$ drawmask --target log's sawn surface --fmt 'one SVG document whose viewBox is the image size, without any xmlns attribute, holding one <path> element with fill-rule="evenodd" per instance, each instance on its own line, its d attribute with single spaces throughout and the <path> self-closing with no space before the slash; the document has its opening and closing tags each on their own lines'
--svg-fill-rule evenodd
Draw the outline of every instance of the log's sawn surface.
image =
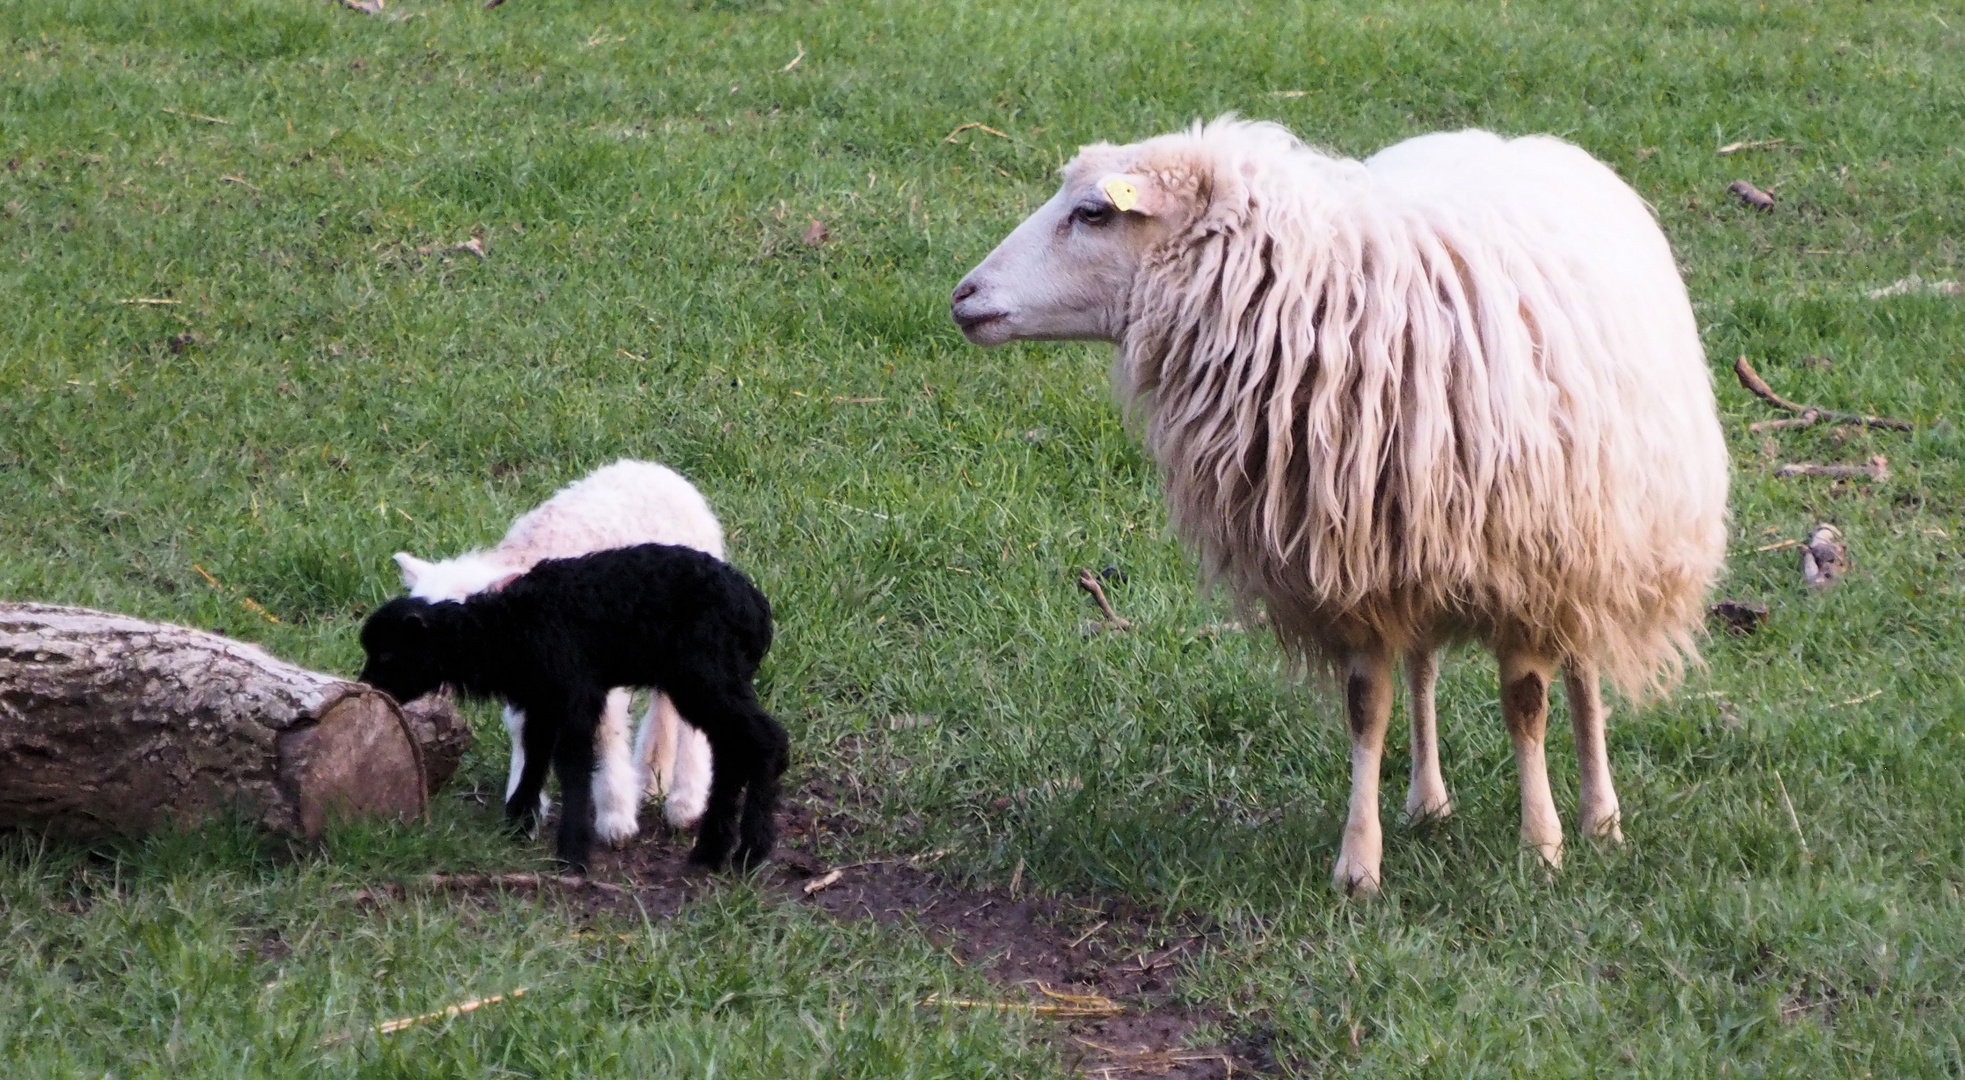
<svg viewBox="0 0 1965 1080">
<path fill-rule="evenodd" d="M 421 816 L 431 791 L 454 771 L 470 733 L 447 699 L 433 695 L 405 709 L 374 688 L 279 661 L 260 648 L 199 630 L 76 608 L 27 603 L 0 603 L 0 827 L 25 826 L 75 838 L 193 826 L 213 813 L 234 808 L 278 831 L 316 837 L 334 816 Z"/>
</svg>

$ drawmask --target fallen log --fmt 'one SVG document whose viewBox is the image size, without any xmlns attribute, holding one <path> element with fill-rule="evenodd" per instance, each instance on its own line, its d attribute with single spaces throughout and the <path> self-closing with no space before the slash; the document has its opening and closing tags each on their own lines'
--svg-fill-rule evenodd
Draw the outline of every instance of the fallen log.
<svg viewBox="0 0 1965 1080">
<path fill-rule="evenodd" d="M 469 741 L 469 729 L 446 698 L 434 694 L 404 709 L 380 690 L 277 660 L 261 648 L 198 630 L 76 608 L 27 603 L 0 603 L 0 827 L 30 827 L 77 839 L 195 825 L 215 813 L 235 809 L 277 831 L 318 839 L 328 821 L 342 817 L 419 817 L 435 787 L 449 778 Z"/>
</svg>

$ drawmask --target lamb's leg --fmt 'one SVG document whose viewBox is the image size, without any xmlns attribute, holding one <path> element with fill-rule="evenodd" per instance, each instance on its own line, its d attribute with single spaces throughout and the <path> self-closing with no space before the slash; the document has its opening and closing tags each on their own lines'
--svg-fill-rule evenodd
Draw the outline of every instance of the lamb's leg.
<svg viewBox="0 0 1965 1080">
<path fill-rule="evenodd" d="M 673 705 L 660 690 L 651 691 L 648 707 L 636 736 L 635 759 L 643 771 L 644 796 L 665 794 L 671 789 L 675 759 L 676 718 Z"/>
<path fill-rule="evenodd" d="M 1433 648 L 1422 644 L 1406 656 L 1411 737 L 1411 767 L 1409 793 L 1404 809 L 1408 820 L 1440 819 L 1451 815 L 1451 804 L 1440 768 L 1435 689 L 1439 667 L 1438 652 Z"/>
<path fill-rule="evenodd" d="M 507 704 L 502 714 L 511 740 L 511 750 L 506 797 L 508 803 L 519 786 L 526 760 L 524 737 L 525 713 Z M 536 821 L 544 821 L 550 809 L 550 800 L 542 787 L 539 795 Z"/>
<path fill-rule="evenodd" d="M 740 842 L 735 854 L 736 863 L 745 867 L 755 866 L 767 860 L 777 841 L 776 816 L 780 779 L 788 764 L 789 738 L 785 730 L 756 700 L 746 686 L 742 698 L 742 711 L 747 714 L 752 743 L 759 755 L 756 769 L 747 786 L 740 831 Z"/>
<path fill-rule="evenodd" d="M 534 836 L 546 818 L 545 784 L 548 770 L 552 763 L 560 722 L 552 709 L 542 718 L 538 706 L 524 709 L 514 707 L 512 711 L 521 717 L 519 728 L 522 738 L 523 765 L 517 782 L 508 796 L 505 806 L 507 819 L 520 837 Z"/>
<path fill-rule="evenodd" d="M 1547 658 L 1512 649 L 1500 655 L 1502 712 L 1512 741 L 1517 762 L 1522 801 L 1521 835 L 1524 843 L 1534 847 L 1551 866 L 1560 866 L 1563 837 L 1548 778 L 1545 751 L 1548 704 L 1547 694 L 1555 664 Z"/>
<path fill-rule="evenodd" d="M 630 690 L 617 688 L 608 692 L 596 734 L 598 763 L 593 778 L 596 835 L 600 841 L 614 847 L 622 846 L 638 833 L 638 812 L 642 788 L 642 777 L 630 747 Z"/>
<path fill-rule="evenodd" d="M 663 722 L 673 730 L 673 768 L 666 791 L 665 816 L 670 823 L 679 828 L 691 827 L 703 815 L 712 778 L 713 761 L 709 742 L 700 730 L 683 721 L 671 702 L 664 698 L 660 700 L 665 712 Z"/>
<path fill-rule="evenodd" d="M 562 806 L 557 839 L 557 856 L 573 874 L 586 873 L 594 835 L 593 779 L 595 768 L 596 730 L 607 704 L 607 691 L 585 692 L 569 692 L 559 717 L 560 733 L 553 747 L 553 767 L 561 786 Z"/>
<path fill-rule="evenodd" d="M 1564 665 L 1565 695 L 1570 708 L 1579 779 L 1579 832 L 1585 836 L 1603 837 L 1621 843 L 1620 810 L 1609 767 L 1606 740 L 1607 712 L 1601 698 L 1598 671 L 1594 662 L 1572 660 Z"/>
<path fill-rule="evenodd" d="M 665 794 L 665 818 L 676 828 L 691 828 L 703 815 L 711 778 L 711 759 L 709 743 L 701 731 L 684 721 L 667 695 L 656 691 L 637 739 L 636 759 L 648 766 L 646 783 L 649 791 Z"/>
<path fill-rule="evenodd" d="M 714 762 L 706 807 L 698 826 L 698 838 L 689 861 L 712 869 L 721 867 L 736 847 L 746 862 L 767 854 L 772 840 L 769 811 L 775 807 L 775 767 L 781 769 L 782 751 L 773 760 L 773 744 L 759 732 L 776 727 L 747 689 L 686 681 L 666 688 L 680 713 L 689 717 L 708 739 Z M 741 843 L 739 835 L 740 800 L 744 802 Z M 749 799 L 742 800 L 746 787 L 753 788 Z"/>
<path fill-rule="evenodd" d="M 1347 661 L 1346 707 L 1351 739 L 1352 782 L 1349 809 L 1340 854 L 1333 875 L 1335 887 L 1346 894 L 1362 897 L 1377 895 L 1381 880 L 1382 835 L 1379 810 L 1379 774 L 1393 697 L 1391 655 L 1383 648 L 1354 652 Z"/>
</svg>

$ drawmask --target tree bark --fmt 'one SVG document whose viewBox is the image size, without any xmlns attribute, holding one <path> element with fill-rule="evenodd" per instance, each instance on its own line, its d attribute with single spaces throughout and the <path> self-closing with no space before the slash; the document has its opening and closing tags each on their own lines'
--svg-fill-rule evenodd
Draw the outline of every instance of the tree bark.
<svg viewBox="0 0 1965 1080">
<path fill-rule="evenodd" d="M 431 792 L 452 774 L 471 736 L 447 698 L 435 694 L 404 708 L 372 687 L 290 665 L 253 646 L 206 632 L 82 609 L 27 603 L 0 603 L 0 827 L 26 826 L 76 838 L 194 826 L 213 813 L 235 808 L 274 830 L 318 839 L 329 820 L 358 816 L 420 817 Z"/>
</svg>

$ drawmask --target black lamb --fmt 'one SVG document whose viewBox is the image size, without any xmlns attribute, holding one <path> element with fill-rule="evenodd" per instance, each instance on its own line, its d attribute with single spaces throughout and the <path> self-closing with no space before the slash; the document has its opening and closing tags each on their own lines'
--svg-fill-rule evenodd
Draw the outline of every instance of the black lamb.
<svg viewBox="0 0 1965 1080">
<path fill-rule="evenodd" d="M 406 703 L 448 682 L 470 697 L 497 697 L 525 713 L 525 770 L 506 804 L 506 815 L 522 832 L 534 829 L 549 760 L 562 785 L 557 855 L 575 872 L 584 872 L 593 838 L 592 782 L 596 727 L 610 687 L 655 688 L 668 695 L 681 715 L 705 734 L 712 750 L 713 781 L 690 861 L 717 869 L 732 855 L 745 867 L 766 859 L 774 846 L 778 782 L 787 764 L 788 736 L 755 697 L 753 680 L 772 639 L 771 605 L 746 577 L 714 556 L 686 547 L 647 544 L 540 562 L 499 591 L 476 594 L 459 603 L 398 597 L 371 614 L 360 635 L 368 660 L 359 678 Z"/>
</svg>

